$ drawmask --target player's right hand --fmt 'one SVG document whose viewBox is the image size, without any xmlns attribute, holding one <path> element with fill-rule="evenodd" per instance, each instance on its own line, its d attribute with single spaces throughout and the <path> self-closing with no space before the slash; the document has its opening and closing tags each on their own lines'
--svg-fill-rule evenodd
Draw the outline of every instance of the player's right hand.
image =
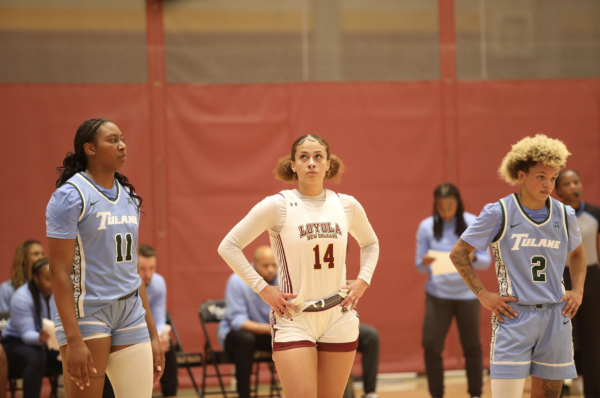
<svg viewBox="0 0 600 398">
<path fill-rule="evenodd" d="M 49 332 L 45 330 L 42 329 L 39 333 L 39 338 L 40 342 L 44 343 L 44 344 L 49 340 L 50 336 Z"/>
<path fill-rule="evenodd" d="M 65 361 L 67 365 L 67 372 L 70 378 L 83 390 L 85 386 L 89 386 L 90 382 L 88 374 L 88 368 L 90 372 L 97 373 L 96 369 L 95 369 L 91 353 L 83 340 L 72 342 L 67 343 L 66 358 L 62 360 Z"/>
<path fill-rule="evenodd" d="M 430 266 L 432 262 L 434 262 L 436 258 L 432 256 L 424 255 L 422 259 L 422 264 L 425 268 L 426 267 Z"/>
<path fill-rule="evenodd" d="M 274 310 L 275 314 L 279 317 L 285 314 L 288 318 L 292 318 L 292 315 L 289 311 L 289 309 L 299 312 L 298 308 L 286 299 L 293 298 L 297 297 L 297 294 L 289 293 L 284 293 L 280 291 L 277 287 L 273 286 L 266 286 L 259 294 L 264 301 Z"/>
<path fill-rule="evenodd" d="M 501 297 L 498 293 L 494 293 L 487 291 L 479 293 L 478 298 L 483 306 L 488 309 L 491 310 L 500 322 L 504 322 L 503 317 L 501 316 L 506 316 L 511 319 L 514 319 L 518 314 L 512 307 L 507 304 L 508 301 L 518 302 L 518 298 L 512 297 Z"/>
</svg>

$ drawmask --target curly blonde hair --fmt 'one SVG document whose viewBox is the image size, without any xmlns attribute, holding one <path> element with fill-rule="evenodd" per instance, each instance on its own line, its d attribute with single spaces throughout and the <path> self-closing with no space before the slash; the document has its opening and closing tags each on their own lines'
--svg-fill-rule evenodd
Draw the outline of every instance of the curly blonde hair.
<svg viewBox="0 0 600 398">
<path fill-rule="evenodd" d="M 290 183 L 294 183 L 298 181 L 297 174 L 292 169 L 291 162 L 295 157 L 297 147 L 303 143 L 307 138 L 311 138 L 317 141 L 324 146 L 327 154 L 327 158 L 330 162 L 329 170 L 326 172 L 324 180 L 337 184 L 341 183 L 341 176 L 345 170 L 345 167 L 340 158 L 335 155 L 330 153 L 329 145 L 326 140 L 319 136 L 314 134 L 300 136 L 292 145 L 291 150 L 291 154 L 280 158 L 274 170 L 275 178 L 283 182 Z"/>
<path fill-rule="evenodd" d="M 519 183 L 518 178 L 518 170 L 528 172 L 529 168 L 540 162 L 545 165 L 557 168 L 559 170 L 565 167 L 567 157 L 571 154 L 563 142 L 557 139 L 553 139 L 542 134 L 538 134 L 534 137 L 527 137 L 514 144 L 511 150 L 503 159 L 498 172 L 501 178 L 511 185 L 516 185 Z"/>
</svg>

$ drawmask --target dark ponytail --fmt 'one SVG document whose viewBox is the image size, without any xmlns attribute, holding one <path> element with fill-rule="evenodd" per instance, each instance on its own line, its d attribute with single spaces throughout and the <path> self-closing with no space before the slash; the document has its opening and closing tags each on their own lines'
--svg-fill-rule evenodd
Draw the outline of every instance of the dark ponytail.
<svg viewBox="0 0 600 398">
<path fill-rule="evenodd" d="M 129 184 L 128 178 L 124 175 L 117 172 L 115 172 L 115 177 L 122 186 L 126 187 L 129 191 L 129 196 L 135 199 L 136 205 L 139 212 L 143 202 L 143 198 L 135 193 L 135 188 L 130 182 Z"/>
<path fill-rule="evenodd" d="M 35 309 L 35 322 L 37 330 L 42 330 L 42 321 L 41 308 L 40 293 L 37 286 L 35 282 L 34 275 L 39 277 L 40 272 L 43 267 L 49 264 L 49 258 L 42 258 L 34 263 L 32 269 L 32 277 L 28 284 L 28 288 L 32 295 L 34 303 Z"/>
<path fill-rule="evenodd" d="M 456 221 L 455 234 L 460 237 L 467 227 L 464 218 L 464 206 L 458 188 L 452 184 L 448 183 L 446 184 L 442 184 L 437 187 L 434 192 L 434 202 L 433 211 L 434 223 L 433 230 L 435 239 L 439 241 L 442 237 L 443 229 L 443 222 L 444 222 L 437 212 L 436 202 L 438 198 L 443 198 L 454 197 L 457 202 L 457 208 L 455 216 Z"/>
<path fill-rule="evenodd" d="M 106 123 L 112 123 L 109 119 L 96 118 L 84 121 L 79 127 L 76 133 L 74 141 L 74 147 L 75 153 L 71 152 L 67 153 L 62 166 L 55 168 L 60 175 L 56 182 L 57 189 L 64 184 L 72 177 L 79 172 L 85 171 L 87 167 L 87 159 L 84 148 L 84 144 L 94 142 L 98 131 L 101 126 Z M 129 195 L 134 199 L 139 212 L 143 199 L 135 193 L 135 188 L 122 173 L 115 172 L 115 178 L 118 182 L 129 190 Z"/>
</svg>

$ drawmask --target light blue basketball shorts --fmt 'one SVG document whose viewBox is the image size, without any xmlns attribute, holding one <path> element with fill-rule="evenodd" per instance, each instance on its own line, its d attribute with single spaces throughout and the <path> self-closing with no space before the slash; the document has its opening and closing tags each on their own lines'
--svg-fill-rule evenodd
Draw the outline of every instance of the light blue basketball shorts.
<svg viewBox="0 0 600 398">
<path fill-rule="evenodd" d="M 490 357 L 491 369 L 491 378 L 521 379 L 530 376 L 552 380 L 561 380 L 577 377 L 573 357 L 572 332 L 572 325 L 570 319 L 560 314 L 567 302 L 550 304 L 526 305 L 520 305 L 514 302 L 507 302 L 519 315 L 513 319 L 503 316 L 504 322 L 498 322 L 494 314 L 492 317 L 492 336 Z"/>
<path fill-rule="evenodd" d="M 97 338 L 112 337 L 111 345 L 128 345 L 141 343 L 150 341 L 150 337 L 145 319 L 146 312 L 138 293 L 137 293 L 126 299 L 116 301 L 88 316 L 79 318 L 78 322 L 83 340 L 88 340 Z M 55 322 L 55 332 L 59 346 L 66 344 L 67 339 L 59 316 L 57 312 Z"/>
</svg>

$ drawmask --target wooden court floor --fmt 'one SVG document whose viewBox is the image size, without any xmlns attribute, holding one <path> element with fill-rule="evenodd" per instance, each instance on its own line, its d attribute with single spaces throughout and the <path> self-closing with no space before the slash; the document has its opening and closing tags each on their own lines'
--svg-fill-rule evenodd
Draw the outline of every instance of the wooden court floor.
<svg viewBox="0 0 600 398">
<path fill-rule="evenodd" d="M 427 379 L 423 376 L 419 376 L 415 378 L 390 380 L 378 382 L 377 392 L 380 398 L 430 398 L 427 387 Z M 445 398 L 469 398 L 467 391 L 467 384 L 465 376 L 453 376 L 445 378 Z M 491 398 L 491 391 L 490 380 L 487 375 L 484 379 L 484 384 L 483 397 Z M 186 389 L 179 392 L 177 397 L 183 397 L 190 398 L 195 397 L 194 391 Z M 355 398 L 362 398 L 362 387 L 360 383 L 355 383 Z M 530 398 L 530 378 L 526 383 L 522 398 Z M 583 395 L 575 394 L 571 394 L 568 398 L 583 398 Z M 214 397 L 219 397 L 219 395 L 210 395 Z"/>
</svg>

